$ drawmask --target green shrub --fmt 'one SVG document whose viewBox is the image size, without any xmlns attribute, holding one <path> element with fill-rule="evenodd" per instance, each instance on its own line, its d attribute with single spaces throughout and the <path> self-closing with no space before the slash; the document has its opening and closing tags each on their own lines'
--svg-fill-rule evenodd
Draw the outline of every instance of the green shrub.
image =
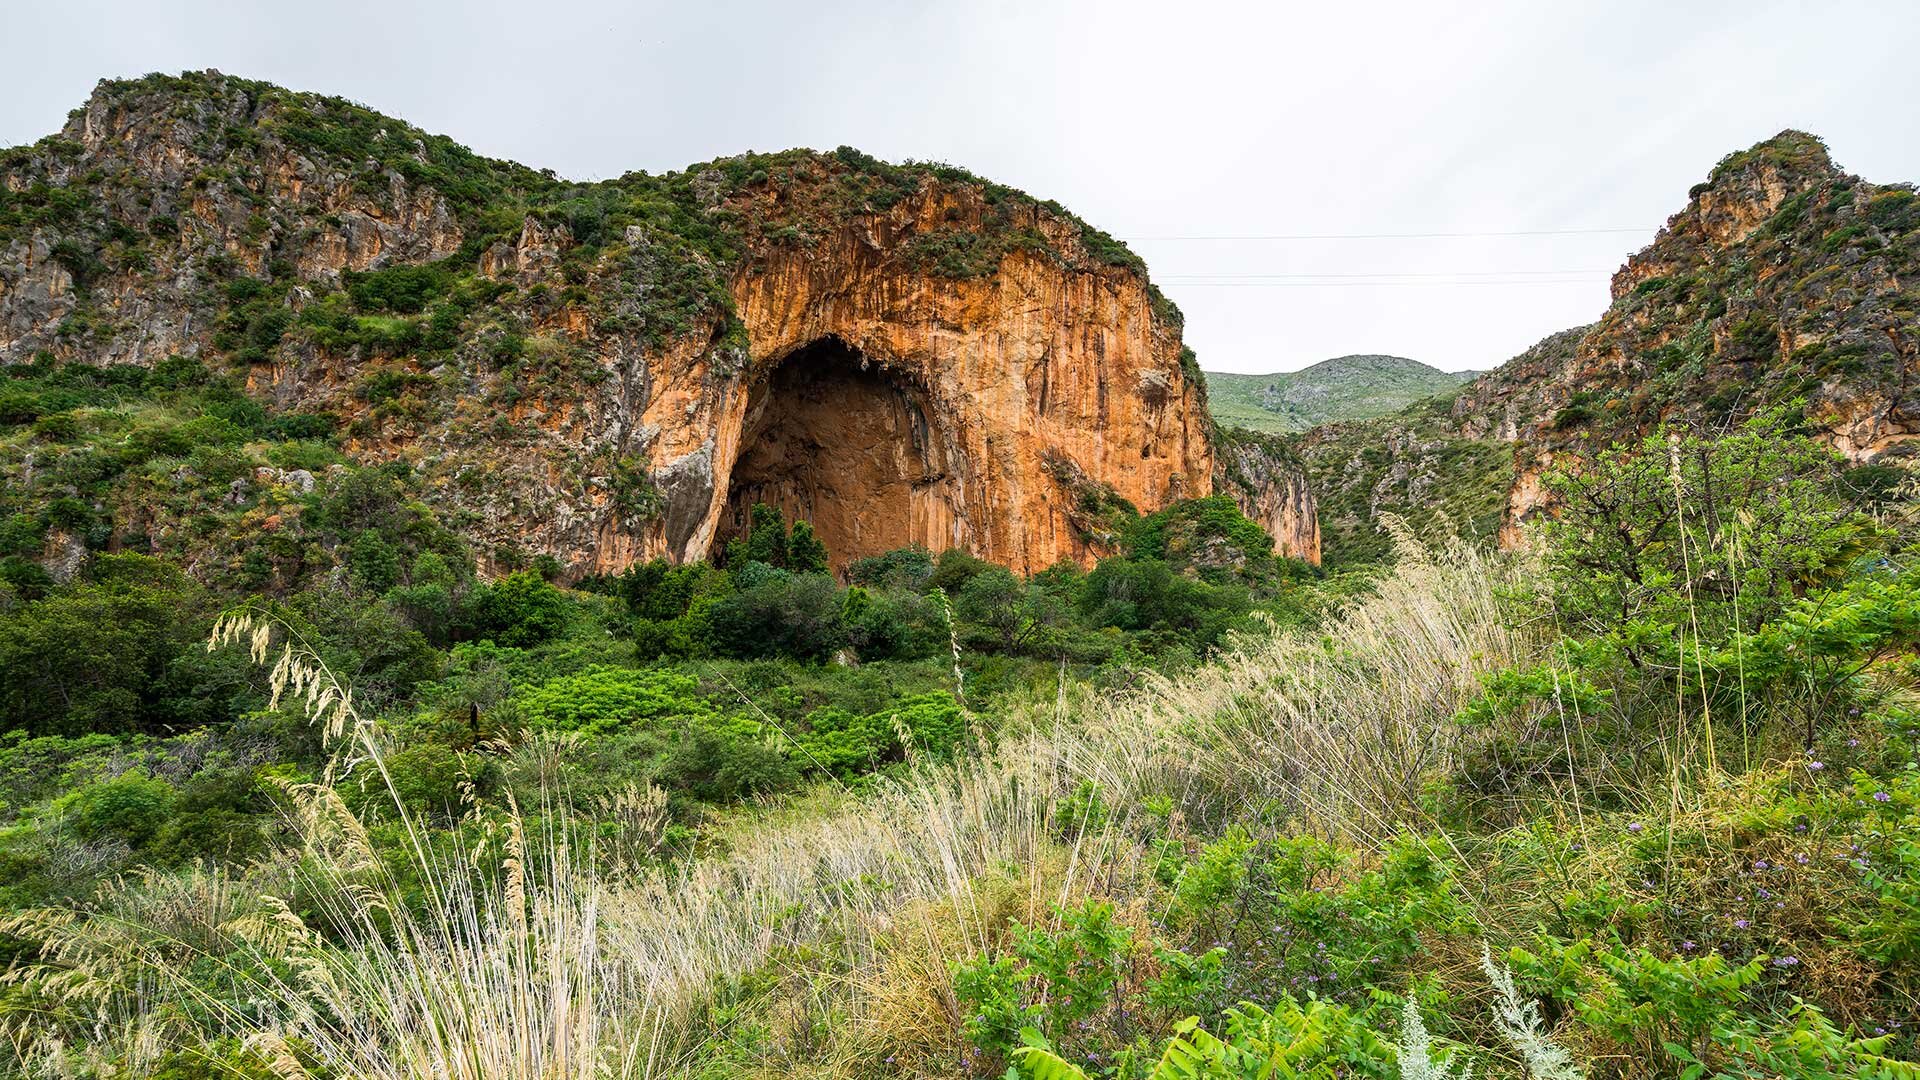
<svg viewBox="0 0 1920 1080">
<path fill-rule="evenodd" d="M 521 718 L 532 726 L 600 735 L 627 727 L 659 727 L 662 722 L 677 718 L 704 718 L 716 714 L 712 705 L 699 696 L 697 679 L 668 670 L 631 670 L 595 666 L 573 675 L 556 678 L 516 694 L 512 700 Z"/>
<path fill-rule="evenodd" d="M 511 647 L 528 647 L 553 639 L 564 631 L 568 623 L 571 607 L 562 591 L 532 571 L 517 571 L 498 581 L 474 590 L 468 609 L 475 635 Z"/>
<path fill-rule="evenodd" d="M 62 801 L 62 806 L 73 815 L 73 830 L 85 840 L 118 839 L 137 849 L 157 835 L 173 811 L 176 795 L 175 789 L 165 781 L 130 773 L 86 786 Z"/>
</svg>

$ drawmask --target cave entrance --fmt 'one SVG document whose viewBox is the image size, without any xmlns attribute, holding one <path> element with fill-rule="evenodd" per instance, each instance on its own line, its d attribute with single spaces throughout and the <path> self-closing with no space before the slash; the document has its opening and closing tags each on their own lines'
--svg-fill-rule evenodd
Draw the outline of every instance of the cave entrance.
<svg viewBox="0 0 1920 1080">
<path fill-rule="evenodd" d="M 789 521 L 808 520 L 828 549 L 833 570 L 839 574 L 856 559 L 916 543 L 938 550 L 954 545 L 957 501 L 949 442 L 931 420 L 927 395 L 917 381 L 870 359 L 837 338 L 828 337 L 800 348 L 778 364 L 751 390 L 726 504 L 717 533 L 718 544 L 745 533 L 752 505 L 762 502 L 779 508 Z"/>
</svg>

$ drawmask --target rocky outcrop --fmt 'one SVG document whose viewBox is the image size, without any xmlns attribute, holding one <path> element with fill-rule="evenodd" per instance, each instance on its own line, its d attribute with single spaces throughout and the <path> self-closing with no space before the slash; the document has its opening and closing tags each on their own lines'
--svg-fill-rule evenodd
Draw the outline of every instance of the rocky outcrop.
<svg viewBox="0 0 1920 1080">
<path fill-rule="evenodd" d="M 1312 488 L 1300 458 L 1284 440 L 1243 430 L 1223 429 L 1217 435 L 1214 483 L 1216 490 L 1231 495 L 1242 513 L 1260 525 L 1275 539 L 1275 554 L 1317 565 L 1322 561 L 1320 519 Z"/>
<path fill-rule="evenodd" d="M 1442 497 L 1467 509 L 1447 516 L 1477 520 L 1508 547 L 1523 541 L 1526 521 L 1551 509 L 1543 475 L 1570 453 L 1640 437 L 1666 421 L 1716 430 L 1773 405 L 1800 402 L 1810 425 L 1851 461 L 1903 462 L 1911 457 L 1920 428 L 1920 348 L 1920 198 L 1910 185 L 1874 185 L 1836 169 L 1819 139 L 1790 131 L 1725 158 L 1658 235 L 1613 276 L 1611 306 L 1595 324 L 1555 334 L 1468 385 L 1446 407 L 1417 406 L 1394 418 L 1316 430 L 1301 441 L 1332 549 L 1371 558 L 1384 551 L 1374 528 L 1383 513 L 1420 516 L 1437 492 L 1416 482 L 1431 465 L 1452 470 Z"/>
<path fill-rule="evenodd" d="M 486 565 L 549 553 L 577 573 L 615 571 L 643 557 L 704 558 L 738 530 L 756 500 L 813 522 L 837 563 L 907 544 L 960 548 L 1025 571 L 1104 554 L 1114 540 L 1085 511 L 1088 498 L 1150 510 L 1213 491 L 1214 455 L 1198 368 L 1181 344 L 1179 313 L 1152 288 L 1137 257 L 1063 210 L 944 166 L 890 166 L 849 150 L 738 156 L 678 173 L 578 186 L 470 151 L 350 103 L 208 73 L 104 84 L 59 136 L 0 155 L 0 360 L 151 364 L 178 353 L 232 366 L 274 411 L 333 417 L 342 448 L 362 461 L 406 462 Z M 1245 503 L 1281 532 L 1281 550 L 1314 558 L 1309 496 L 1278 463 L 1251 468 Z"/>
</svg>

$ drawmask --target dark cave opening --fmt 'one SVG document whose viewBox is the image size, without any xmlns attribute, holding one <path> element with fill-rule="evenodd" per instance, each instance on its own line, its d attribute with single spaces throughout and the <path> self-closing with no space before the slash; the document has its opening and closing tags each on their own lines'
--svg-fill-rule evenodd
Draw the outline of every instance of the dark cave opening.
<svg viewBox="0 0 1920 1080">
<path fill-rule="evenodd" d="M 789 521 L 808 520 L 826 546 L 837 574 L 856 559 L 916 543 L 938 550 L 952 545 L 956 498 L 947 443 L 931 419 L 928 397 L 916 381 L 873 361 L 831 336 L 809 344 L 788 356 L 751 392 L 715 546 L 744 533 L 752 506 L 762 502 L 779 508 Z"/>
</svg>

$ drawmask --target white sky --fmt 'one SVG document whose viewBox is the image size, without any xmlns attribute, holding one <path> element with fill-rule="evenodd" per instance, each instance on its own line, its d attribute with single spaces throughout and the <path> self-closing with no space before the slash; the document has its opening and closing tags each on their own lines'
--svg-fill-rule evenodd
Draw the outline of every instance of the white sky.
<svg viewBox="0 0 1920 1080">
<path fill-rule="evenodd" d="M 1254 3 L 905 0 L 649 3 L 159 0 L 0 0 L 0 40 L 8 41 L 9 91 L 0 97 L 0 146 L 53 132 L 100 78 L 207 67 L 354 99 L 476 148 L 581 180 L 674 168 L 743 150 L 851 144 L 882 157 L 946 160 L 1067 206 L 1134 245 L 1187 316 L 1187 338 L 1211 370 L 1284 371 L 1347 352 L 1398 353 L 1451 369 L 1491 367 L 1550 332 L 1596 319 L 1606 305 L 1606 274 L 1646 241 L 1720 156 L 1793 126 L 1824 136 L 1842 166 L 1881 183 L 1920 178 L 1920 2 L 1572 2 Z M 1631 233 L 1273 241 L 1164 238 L 1622 229 Z"/>
</svg>

